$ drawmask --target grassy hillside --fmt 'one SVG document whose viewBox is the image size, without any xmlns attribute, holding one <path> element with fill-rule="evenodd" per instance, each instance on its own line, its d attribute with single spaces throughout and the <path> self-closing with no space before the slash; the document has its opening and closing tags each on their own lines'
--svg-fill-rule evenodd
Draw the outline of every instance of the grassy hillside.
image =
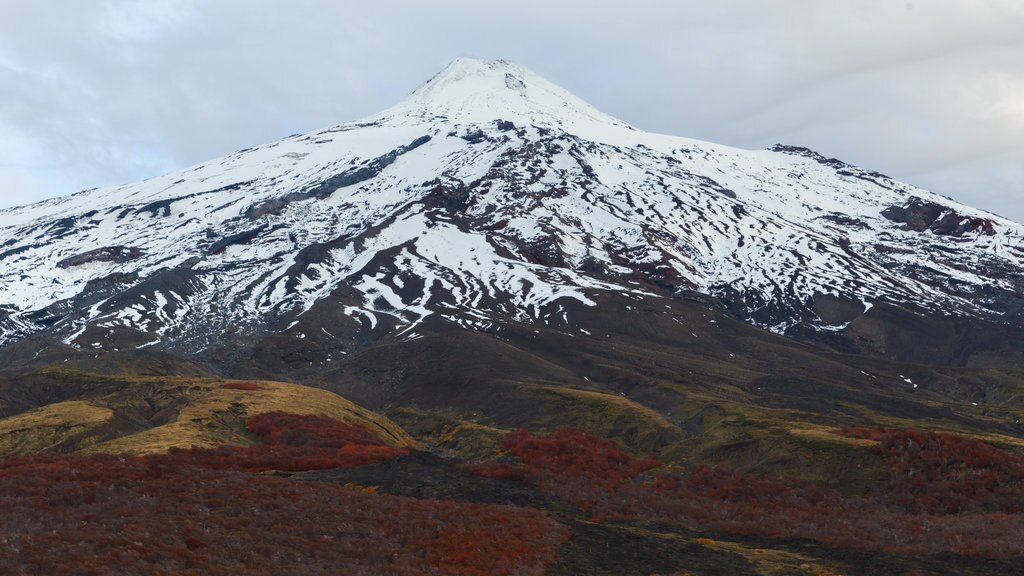
<svg viewBox="0 0 1024 576">
<path fill-rule="evenodd" d="M 253 441 L 244 424 L 250 417 L 269 412 L 325 416 L 370 430 L 392 446 L 415 446 L 415 440 L 389 419 L 359 406 L 329 391 L 284 382 L 227 380 L 199 377 L 99 374 L 61 366 L 47 366 L 34 376 L 46 380 L 56 379 L 64 382 L 65 392 L 74 392 L 77 399 L 50 403 L 0 420 L 0 455 L 46 452 L 124 453 L 140 454 L 165 452 L 172 447 L 190 447 L 209 448 L 224 445 L 247 445 Z"/>
</svg>

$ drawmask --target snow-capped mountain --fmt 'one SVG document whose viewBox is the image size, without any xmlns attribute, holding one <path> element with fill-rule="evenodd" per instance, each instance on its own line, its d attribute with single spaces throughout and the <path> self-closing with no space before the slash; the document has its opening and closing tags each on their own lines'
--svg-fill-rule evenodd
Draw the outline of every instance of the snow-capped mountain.
<svg viewBox="0 0 1024 576">
<path fill-rule="evenodd" d="M 480 330 L 502 320 L 572 325 L 567 304 L 594 305 L 594 295 L 608 290 L 649 300 L 702 293 L 716 297 L 742 318 L 781 333 L 794 327 L 840 330 L 850 318 L 823 312 L 821 298 L 834 295 L 861 314 L 879 302 L 1018 323 L 1024 314 L 1024 226 L 802 148 L 783 146 L 754 151 L 646 132 L 606 115 L 520 65 L 511 62 L 458 59 L 394 107 L 372 117 L 268 144 L 135 184 L 93 190 L 0 213 L 0 344 L 43 331 L 84 347 L 103 346 L 96 333 L 128 329 L 139 334 L 132 346 L 168 346 L 199 352 L 221 337 L 285 330 L 318 302 L 331 296 L 360 330 L 413 339 L 419 324 L 429 317 Z"/>
</svg>

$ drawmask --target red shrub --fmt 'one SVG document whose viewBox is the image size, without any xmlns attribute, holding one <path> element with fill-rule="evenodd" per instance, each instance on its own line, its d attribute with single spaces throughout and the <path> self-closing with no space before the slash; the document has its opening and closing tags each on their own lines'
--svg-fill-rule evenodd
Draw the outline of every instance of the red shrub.
<svg viewBox="0 0 1024 576">
<path fill-rule="evenodd" d="M 363 428 L 326 417 L 270 412 L 249 419 L 248 429 L 263 442 L 244 447 L 224 446 L 213 449 L 172 449 L 167 454 L 147 456 L 151 460 L 177 466 L 186 464 L 224 470 L 266 471 L 270 470 L 299 471 L 360 466 L 390 460 L 409 453 L 411 449 L 388 446 L 378 437 Z"/>
<path fill-rule="evenodd" d="M 844 499 L 835 493 L 786 483 L 752 479 L 728 471 L 711 470 L 684 478 L 665 477 L 652 484 L 627 484 L 597 503 L 592 512 L 609 520 L 654 526 L 672 526 L 756 537 L 813 539 L 834 547 L 902 554 L 939 554 L 949 552 L 969 556 L 992 557 L 1012 557 L 1024 555 L 1024 541 L 1017 537 L 1024 528 L 1024 516 L 974 513 L 947 515 L 900 513 L 861 499 Z M 738 492 L 718 486 L 722 481 L 731 486 L 754 485 L 755 489 L 744 487 Z"/>
<path fill-rule="evenodd" d="M 1014 479 L 1004 493 L 992 478 L 1017 479 L 1019 458 L 980 443 L 917 432 L 885 431 L 854 432 L 861 437 L 881 439 L 881 449 L 893 463 L 894 479 L 863 498 L 843 498 L 838 493 L 801 482 L 757 478 L 718 468 L 698 466 L 685 475 L 661 474 L 643 483 L 625 481 L 654 466 L 653 461 L 635 461 L 604 440 L 596 439 L 578 431 L 562 432 L 547 438 L 533 438 L 521 431 L 507 438 L 506 449 L 520 461 L 484 464 L 471 468 L 476 474 L 530 482 L 588 511 L 595 521 L 624 522 L 658 528 L 672 527 L 720 532 L 753 537 L 814 539 L 830 546 L 902 554 L 934 554 L 949 552 L 970 556 L 1001 557 L 1024 555 L 1024 541 L 1016 536 L 1024 531 L 1024 514 L 991 514 L 984 511 L 1002 506 L 1012 510 L 1020 491 Z M 950 496 L 940 490 L 946 477 L 956 478 L 949 489 L 965 513 L 946 514 Z"/>
<path fill-rule="evenodd" d="M 349 444 L 385 446 L 381 439 L 364 428 L 349 424 L 325 416 L 297 415 L 280 412 L 269 412 L 252 417 L 247 424 L 248 430 L 259 437 L 263 443 L 273 445 L 304 446 L 323 448 L 340 448 Z"/>
<path fill-rule="evenodd" d="M 381 573 L 411 575 L 438 573 L 468 576 L 542 574 L 568 536 L 568 530 L 539 511 L 508 506 L 478 505 L 375 495 L 320 482 L 299 481 L 189 465 L 177 466 L 172 459 L 109 457 L 44 456 L 10 459 L 0 464 L 0 561 L 4 575 L 172 575 L 301 574 L 310 576 Z"/>
<path fill-rule="evenodd" d="M 580 430 L 568 428 L 559 428 L 546 437 L 535 437 L 525 430 L 514 432 L 507 436 L 502 444 L 502 449 L 519 460 L 515 463 L 507 462 L 487 463 L 470 468 L 474 473 L 483 476 L 525 481 L 542 485 L 554 482 L 559 483 L 569 480 L 584 483 L 592 487 L 609 490 L 649 470 L 660 466 L 659 462 L 652 458 L 641 460 L 632 457 L 611 440 L 594 436 Z"/>
<path fill-rule="evenodd" d="M 943 514 L 965 512 L 997 512 L 1018 514 L 1024 512 L 1024 457 L 1006 452 L 986 443 L 950 434 L 924 431 L 871 428 L 848 428 L 841 432 L 848 436 L 879 441 L 878 451 L 886 460 L 890 470 L 890 482 L 871 493 L 871 498 L 893 509 L 914 512 Z"/>
<path fill-rule="evenodd" d="M 245 447 L 181 450 L 150 456 L 42 456 L 10 458 L 0 463 L 0 560 L 4 575 L 195 575 L 274 574 L 333 575 L 383 573 L 398 575 L 445 574 L 466 576 L 542 574 L 568 536 L 568 530 L 538 510 L 375 495 L 324 483 L 255 475 L 242 470 L 300 470 L 358 465 L 393 458 L 408 451 L 389 447 L 364 429 L 326 418 L 273 413 L 252 418 L 248 428 L 265 443 Z"/>
</svg>

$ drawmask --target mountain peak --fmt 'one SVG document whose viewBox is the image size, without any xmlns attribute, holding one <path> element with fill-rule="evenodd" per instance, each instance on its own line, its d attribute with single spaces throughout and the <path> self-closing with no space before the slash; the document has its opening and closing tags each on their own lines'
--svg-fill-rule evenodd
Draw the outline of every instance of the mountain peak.
<svg viewBox="0 0 1024 576">
<path fill-rule="evenodd" d="M 281 331 L 314 308 L 340 311 L 325 331 L 344 325 L 353 343 L 380 337 L 411 337 L 425 320 L 484 330 L 501 322 L 532 322 L 572 328 L 574 310 L 595 305 L 598 293 L 676 300 L 696 291 L 715 299 L 737 316 L 778 332 L 822 330 L 830 336 L 876 303 L 910 304 L 978 318 L 1024 319 L 1020 290 L 1024 275 L 1024 227 L 802 148 L 780 145 L 769 151 L 748 151 L 636 130 L 604 114 L 520 64 L 458 58 L 392 109 L 367 119 L 259 146 L 139 183 L 100 189 L 0 213 L 0 345 L 40 333 L 54 333 L 67 343 L 97 349 L 109 345 L 109 330 L 129 330 L 137 344 L 201 352 L 237 334 Z"/>
<path fill-rule="evenodd" d="M 527 88 L 525 77 L 529 75 L 536 76 L 529 69 L 515 62 L 507 60 L 488 60 L 465 57 L 459 57 L 452 61 L 444 68 L 415 90 L 412 94 L 428 97 L 433 94 L 442 93 L 445 89 L 462 82 L 487 82 L 495 84 L 494 88 L 500 90 L 502 83 L 506 89 L 515 90 L 523 90 Z"/>
<path fill-rule="evenodd" d="M 396 106 L 380 114 L 376 119 L 399 120 L 416 119 L 433 121 L 441 117 L 455 124 L 480 124 L 502 119 L 523 125 L 556 126 L 570 131 L 574 128 L 578 130 L 596 126 L 630 128 L 627 124 L 603 113 L 570 92 L 547 80 L 519 63 L 508 60 L 489 60 L 461 57 L 454 60 L 414 91 Z"/>
</svg>

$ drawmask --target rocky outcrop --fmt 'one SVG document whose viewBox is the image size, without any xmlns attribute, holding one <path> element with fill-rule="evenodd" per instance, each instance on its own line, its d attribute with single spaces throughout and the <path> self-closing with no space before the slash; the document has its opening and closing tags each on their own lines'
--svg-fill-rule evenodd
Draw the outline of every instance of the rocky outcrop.
<svg viewBox="0 0 1024 576">
<path fill-rule="evenodd" d="M 88 251 L 66 258 L 58 262 L 57 267 L 65 269 L 95 262 L 102 262 L 125 263 L 142 257 L 146 253 L 141 248 L 121 246 L 109 246 Z"/>
<path fill-rule="evenodd" d="M 268 215 L 279 215 L 292 202 L 315 198 L 324 199 L 328 197 L 338 189 L 358 184 L 374 178 L 401 155 L 415 149 L 431 140 L 431 135 L 424 135 L 414 140 L 407 145 L 399 147 L 381 156 L 372 159 L 359 166 L 331 177 L 301 192 L 294 192 L 256 204 L 247 209 L 244 215 L 252 221 Z"/>
<path fill-rule="evenodd" d="M 918 198 L 913 198 L 902 206 L 892 206 L 881 212 L 884 217 L 892 221 L 905 224 L 905 229 L 920 232 L 930 231 L 937 235 L 959 237 L 972 232 L 988 235 L 995 235 L 994 222 L 987 218 L 963 216 L 953 209 L 936 203 L 922 200 Z"/>
</svg>

